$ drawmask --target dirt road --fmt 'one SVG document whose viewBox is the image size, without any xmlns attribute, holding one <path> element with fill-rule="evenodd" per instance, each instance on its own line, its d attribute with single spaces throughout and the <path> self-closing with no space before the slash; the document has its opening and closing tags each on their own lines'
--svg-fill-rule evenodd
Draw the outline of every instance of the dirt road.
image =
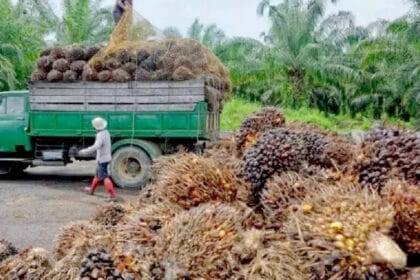
<svg viewBox="0 0 420 280">
<path fill-rule="evenodd" d="M 101 187 L 96 196 L 88 196 L 82 191 L 88 184 L 95 168 L 94 163 L 79 163 L 66 167 L 40 167 L 27 170 L 25 174 L 15 179 L 8 179 L 0 178 L 0 239 L 6 239 L 14 243 L 17 247 L 22 248 L 29 246 L 38 246 L 48 249 L 52 249 L 52 242 L 59 229 L 70 222 L 90 219 L 98 206 L 105 204 L 106 195 Z M 138 192 L 134 190 L 117 190 L 123 200 L 134 201 Z"/>
</svg>

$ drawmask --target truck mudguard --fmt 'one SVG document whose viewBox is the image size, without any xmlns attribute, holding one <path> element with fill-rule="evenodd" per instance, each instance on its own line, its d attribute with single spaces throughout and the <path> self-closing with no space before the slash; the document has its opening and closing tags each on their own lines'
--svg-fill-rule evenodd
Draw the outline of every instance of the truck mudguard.
<svg viewBox="0 0 420 280">
<path fill-rule="evenodd" d="M 129 146 L 135 146 L 140 148 L 144 150 L 149 156 L 153 161 L 162 155 L 162 151 L 160 147 L 155 143 L 150 141 L 137 139 L 124 139 L 114 143 L 112 146 L 112 151 L 113 153 L 119 149 L 119 148 Z"/>
</svg>

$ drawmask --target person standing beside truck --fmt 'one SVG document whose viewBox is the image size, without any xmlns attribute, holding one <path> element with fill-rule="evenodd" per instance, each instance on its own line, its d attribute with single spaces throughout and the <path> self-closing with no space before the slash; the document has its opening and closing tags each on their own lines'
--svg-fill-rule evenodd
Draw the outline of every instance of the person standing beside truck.
<svg viewBox="0 0 420 280">
<path fill-rule="evenodd" d="M 106 190 L 109 193 L 111 202 L 116 200 L 116 194 L 115 190 L 114 185 L 108 173 L 108 166 L 112 159 L 111 148 L 111 138 L 110 134 L 107 129 L 107 121 L 102 118 L 96 118 L 92 120 L 92 125 L 96 131 L 96 137 L 95 142 L 92 146 L 82 150 L 78 152 L 80 156 L 86 156 L 91 154 L 96 151 L 96 155 L 97 167 L 96 174 L 92 181 L 91 188 L 88 187 L 85 189 L 89 194 L 94 195 L 95 192 L 100 183 L 103 182 Z"/>
</svg>

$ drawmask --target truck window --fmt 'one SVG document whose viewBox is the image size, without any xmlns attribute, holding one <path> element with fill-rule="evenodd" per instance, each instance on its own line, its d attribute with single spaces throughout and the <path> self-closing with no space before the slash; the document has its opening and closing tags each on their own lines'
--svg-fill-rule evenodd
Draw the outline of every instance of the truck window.
<svg viewBox="0 0 420 280">
<path fill-rule="evenodd" d="M 0 97 L 0 114 L 5 114 L 6 112 L 6 98 L 2 97 Z"/>
<path fill-rule="evenodd" d="M 16 115 L 20 115 L 24 113 L 24 97 L 10 96 L 8 97 L 7 98 L 7 114 Z"/>
</svg>

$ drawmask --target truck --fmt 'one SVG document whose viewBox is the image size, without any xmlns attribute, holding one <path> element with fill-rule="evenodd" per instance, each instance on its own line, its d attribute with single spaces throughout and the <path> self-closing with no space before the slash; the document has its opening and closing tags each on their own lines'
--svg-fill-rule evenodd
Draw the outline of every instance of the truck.
<svg viewBox="0 0 420 280">
<path fill-rule="evenodd" d="M 187 81 L 169 81 L 114 83 L 84 82 L 72 83 L 53 83 L 37 82 L 29 85 L 29 90 L 0 92 L 0 174 L 17 174 L 28 167 L 41 166 L 64 166 L 75 161 L 93 160 L 94 156 L 84 157 L 78 156 L 78 151 L 93 144 L 95 137 L 95 132 L 91 125 L 91 120 L 98 116 L 108 120 L 108 129 L 112 138 L 112 148 L 113 158 L 109 166 L 111 177 L 118 186 L 124 188 L 135 188 L 143 186 L 147 181 L 151 165 L 160 156 L 173 153 L 180 149 L 190 150 L 203 148 L 206 142 L 217 139 L 220 127 L 220 114 L 219 106 L 214 106 L 214 96 L 223 96 L 223 88 L 217 88 L 213 85 L 209 86 L 205 78 Z"/>
</svg>

